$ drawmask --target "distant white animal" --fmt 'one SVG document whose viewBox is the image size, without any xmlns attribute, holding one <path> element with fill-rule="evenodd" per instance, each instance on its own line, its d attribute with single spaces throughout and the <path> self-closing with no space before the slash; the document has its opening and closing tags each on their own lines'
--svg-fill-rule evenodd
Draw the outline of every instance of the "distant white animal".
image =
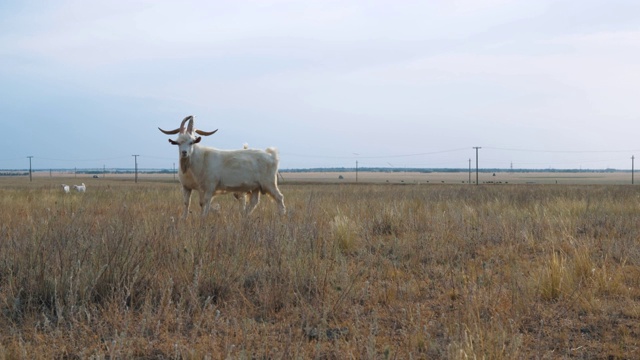
<svg viewBox="0 0 640 360">
<path fill-rule="evenodd" d="M 231 192 L 238 197 L 243 197 L 250 193 L 251 200 L 246 212 L 251 213 L 259 203 L 260 193 L 267 194 L 274 198 L 281 214 L 287 213 L 284 203 L 284 197 L 277 187 L 277 175 L 279 160 L 279 156 L 276 148 L 269 148 L 265 150 L 252 149 L 230 150 L 220 150 L 199 145 L 201 138 L 195 134 L 206 136 L 214 134 L 217 130 L 207 132 L 195 129 L 193 125 L 193 116 L 186 116 L 178 129 L 167 131 L 159 128 L 160 131 L 168 135 L 179 134 L 176 140 L 169 139 L 170 143 L 178 146 L 180 167 L 179 178 L 182 186 L 184 202 L 184 209 L 183 218 L 187 218 L 190 202 L 191 192 L 196 189 L 199 193 L 203 216 L 207 215 L 212 197 L 217 194 Z M 184 126 L 188 120 L 188 127 Z"/>
<path fill-rule="evenodd" d="M 69 185 L 63 184 L 61 184 L 63 191 L 68 194 L 70 192 L 70 188 Z"/>
<path fill-rule="evenodd" d="M 82 185 L 73 185 L 74 189 L 78 192 L 84 193 L 85 191 L 86 193 L 86 186 L 83 182 Z"/>
</svg>

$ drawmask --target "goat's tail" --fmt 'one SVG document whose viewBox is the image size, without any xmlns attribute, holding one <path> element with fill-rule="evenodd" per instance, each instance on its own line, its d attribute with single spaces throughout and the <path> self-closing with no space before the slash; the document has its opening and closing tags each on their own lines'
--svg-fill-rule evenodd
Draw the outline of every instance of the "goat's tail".
<svg viewBox="0 0 640 360">
<path fill-rule="evenodd" d="M 265 151 L 270 154 L 277 164 L 278 162 L 279 164 L 279 154 L 278 150 L 274 147 L 270 147 L 265 150 Z"/>
</svg>

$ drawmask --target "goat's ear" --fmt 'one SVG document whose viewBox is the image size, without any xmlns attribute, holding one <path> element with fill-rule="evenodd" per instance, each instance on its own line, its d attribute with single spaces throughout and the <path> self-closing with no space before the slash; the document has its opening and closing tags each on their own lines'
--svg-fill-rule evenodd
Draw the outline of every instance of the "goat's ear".
<svg viewBox="0 0 640 360">
<path fill-rule="evenodd" d="M 179 143 L 171 139 L 168 139 L 169 142 L 173 145 L 179 145 Z"/>
<path fill-rule="evenodd" d="M 194 144 L 196 143 L 199 143 L 200 142 L 202 138 L 199 136 L 195 139 Z"/>
</svg>

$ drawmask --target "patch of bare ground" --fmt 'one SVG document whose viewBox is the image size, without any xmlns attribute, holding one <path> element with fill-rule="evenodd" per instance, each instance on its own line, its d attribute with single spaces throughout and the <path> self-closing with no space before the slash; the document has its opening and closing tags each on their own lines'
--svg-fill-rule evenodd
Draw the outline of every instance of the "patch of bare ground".
<svg viewBox="0 0 640 360">
<path fill-rule="evenodd" d="M 278 217 L 275 204 L 265 197 L 252 216 L 242 216 L 232 196 L 215 197 L 221 210 L 201 220 L 196 200 L 189 220 L 178 220 L 182 205 L 179 187 L 174 182 L 91 182 L 85 194 L 64 194 L 56 181 L 39 180 L 27 185 L 16 183 L 0 189 L 0 358 L 308 358 L 335 359 L 352 358 L 625 359 L 640 358 L 640 190 L 632 186 L 602 185 L 504 186 L 355 184 L 297 185 L 292 183 L 281 185 L 289 213 Z"/>
</svg>

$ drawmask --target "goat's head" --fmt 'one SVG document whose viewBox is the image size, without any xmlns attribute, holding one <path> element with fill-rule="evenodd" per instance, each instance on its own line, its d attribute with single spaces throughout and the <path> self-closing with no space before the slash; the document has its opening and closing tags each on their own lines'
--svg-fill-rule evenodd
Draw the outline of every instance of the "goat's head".
<svg viewBox="0 0 640 360">
<path fill-rule="evenodd" d="M 193 145 L 201 141 L 201 137 L 194 134 L 205 136 L 213 135 L 217 130 L 209 132 L 196 129 L 195 130 L 193 125 L 194 117 L 191 115 L 184 118 L 179 128 L 168 131 L 158 128 L 162 132 L 168 135 L 179 134 L 178 138 L 176 140 L 168 139 L 171 144 L 179 146 L 179 154 L 180 158 L 188 158 L 193 151 Z M 184 124 L 188 122 L 186 129 Z"/>
</svg>

